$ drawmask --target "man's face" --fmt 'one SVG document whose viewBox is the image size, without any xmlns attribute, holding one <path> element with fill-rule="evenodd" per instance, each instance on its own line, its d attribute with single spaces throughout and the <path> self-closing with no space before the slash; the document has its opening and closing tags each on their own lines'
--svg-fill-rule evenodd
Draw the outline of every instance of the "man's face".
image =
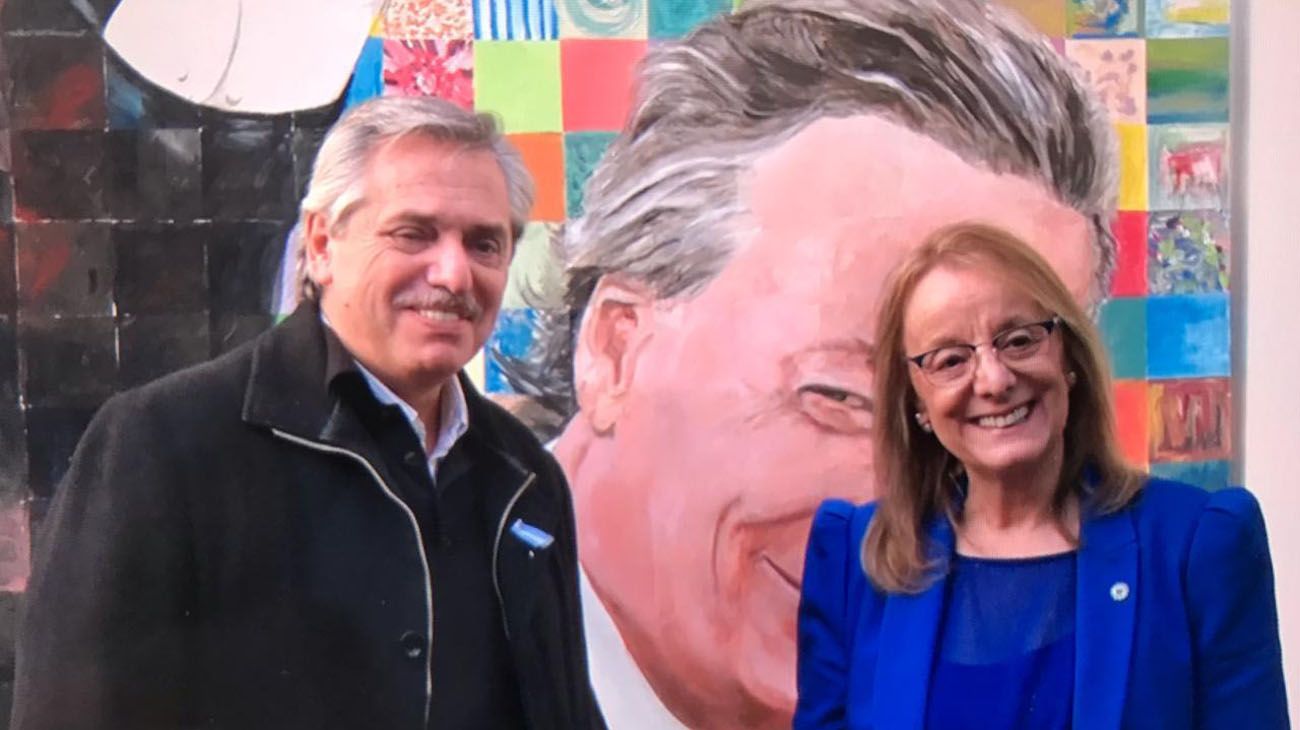
<svg viewBox="0 0 1300 730">
<path fill-rule="evenodd" d="M 320 218 L 310 221 L 306 232 L 312 276 L 323 287 L 322 308 L 351 354 L 409 403 L 461 369 L 484 344 L 495 322 L 506 282 L 511 250 L 508 195 L 503 174 L 491 152 L 463 149 L 416 134 L 381 146 L 369 164 L 364 183 L 364 198 L 338 231 L 329 232 Z"/>
<path fill-rule="evenodd" d="M 805 545 L 812 515 L 821 500 L 835 496 L 860 501 L 872 498 L 872 349 L 876 298 L 889 271 L 904 253 L 941 226 L 971 219 L 1002 227 L 1030 242 L 1053 263 L 1079 298 L 1086 297 L 1095 263 L 1087 220 L 1032 182 L 975 168 L 932 140 L 876 117 L 821 119 L 764 155 L 742 180 L 741 195 L 753 219 L 741 222 L 740 248 L 719 276 L 694 298 L 649 304 L 635 323 L 646 335 L 620 368 L 624 379 L 609 425 L 591 426 L 580 412 L 569 431 L 592 434 L 579 463 L 565 463 L 576 492 L 582 563 L 637 661 L 669 708 L 694 727 L 732 726 L 740 716 L 746 727 L 787 727 L 794 703 L 795 621 Z M 584 372 L 610 368 L 582 337 L 578 353 L 580 403 L 583 399 Z M 605 310 L 594 300 L 585 317 L 598 320 Z M 599 392 L 585 394 L 587 402 L 604 402 Z"/>
</svg>

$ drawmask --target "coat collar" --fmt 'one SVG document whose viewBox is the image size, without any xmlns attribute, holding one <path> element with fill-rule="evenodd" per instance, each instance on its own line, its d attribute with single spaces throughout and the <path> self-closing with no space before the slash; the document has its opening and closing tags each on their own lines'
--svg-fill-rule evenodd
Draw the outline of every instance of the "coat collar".
<svg viewBox="0 0 1300 730">
<path fill-rule="evenodd" d="M 253 342 L 252 362 L 241 413 L 244 422 L 281 431 L 303 439 L 329 444 L 359 453 L 383 475 L 388 471 L 365 428 L 338 392 L 337 382 L 352 366 L 351 356 L 322 324 L 318 307 L 313 302 L 304 302 L 285 320 Z M 471 464 L 491 463 L 501 467 L 495 478 L 485 480 L 490 515 L 504 511 L 516 496 L 517 487 L 527 481 L 532 471 L 514 455 L 516 438 L 502 421 L 509 417 L 479 393 L 463 371 L 459 375 L 470 425 L 464 437 L 454 447 L 438 478 L 450 482 L 468 473 Z M 542 490 L 531 489 L 519 506 L 544 528 L 554 529 L 556 510 Z M 357 370 L 355 386 L 366 390 Z"/>
<path fill-rule="evenodd" d="M 1081 529 L 1076 590 L 1076 646 L 1073 727 L 1117 727 L 1121 724 L 1135 625 L 1138 559 L 1136 533 L 1129 509 L 1105 515 L 1085 514 Z M 872 692 L 881 729 L 923 727 L 933 665 L 936 659 L 947 590 L 947 563 L 955 553 L 955 534 L 946 517 L 932 519 L 926 530 L 938 564 L 936 580 L 919 594 L 891 594 L 886 602 L 880 630 L 879 660 Z"/>
</svg>

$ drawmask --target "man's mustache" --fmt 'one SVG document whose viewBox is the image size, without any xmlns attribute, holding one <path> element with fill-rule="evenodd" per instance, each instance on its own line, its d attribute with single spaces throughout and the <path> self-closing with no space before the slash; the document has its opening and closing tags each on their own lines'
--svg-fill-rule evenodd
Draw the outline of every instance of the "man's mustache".
<svg viewBox="0 0 1300 730">
<path fill-rule="evenodd" d="M 399 293 L 393 300 L 393 305 L 399 308 L 432 309 L 451 312 L 467 320 L 475 320 L 482 316 L 483 308 L 471 294 L 457 294 L 444 287 L 434 287 L 428 289 L 410 290 Z"/>
</svg>

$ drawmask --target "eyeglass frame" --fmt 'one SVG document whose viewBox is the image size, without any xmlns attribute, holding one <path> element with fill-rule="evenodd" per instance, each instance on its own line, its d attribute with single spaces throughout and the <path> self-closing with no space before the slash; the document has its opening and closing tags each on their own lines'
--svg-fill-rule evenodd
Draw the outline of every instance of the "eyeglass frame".
<svg viewBox="0 0 1300 730">
<path fill-rule="evenodd" d="M 987 342 L 981 343 L 967 343 L 943 345 L 914 356 L 904 356 L 908 362 L 914 364 L 924 377 L 934 385 L 949 385 L 962 381 L 966 376 L 946 382 L 935 382 L 931 373 L 924 368 L 923 362 L 926 357 L 945 349 L 956 347 L 969 348 L 973 357 L 980 347 L 991 345 L 1005 334 L 1022 329 L 1034 327 L 1043 327 L 1046 331 L 1046 335 L 1038 344 L 1046 341 L 1064 323 L 1059 315 L 1053 315 L 1050 319 L 1011 326 L 997 333 Z M 998 355 L 998 361 L 1005 366 L 1005 362 Z M 995 354 L 1000 352 L 999 348 L 994 348 Z"/>
</svg>

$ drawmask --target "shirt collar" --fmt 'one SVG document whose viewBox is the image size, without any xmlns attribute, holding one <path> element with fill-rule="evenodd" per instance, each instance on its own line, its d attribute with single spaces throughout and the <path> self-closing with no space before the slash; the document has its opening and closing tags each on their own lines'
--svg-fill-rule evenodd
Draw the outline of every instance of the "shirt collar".
<svg viewBox="0 0 1300 730">
<path fill-rule="evenodd" d="M 351 355 L 333 330 L 328 318 L 322 310 L 320 315 L 326 331 L 326 386 L 330 384 L 339 376 L 346 373 L 359 373 L 376 400 L 382 404 L 398 407 L 417 435 L 421 445 L 429 454 L 430 463 L 435 464 L 443 459 L 455 444 L 468 430 L 468 407 L 464 389 L 455 375 L 444 383 L 439 400 L 439 431 L 430 451 L 429 439 L 423 422 L 413 407 L 402 399 Z"/>
</svg>

